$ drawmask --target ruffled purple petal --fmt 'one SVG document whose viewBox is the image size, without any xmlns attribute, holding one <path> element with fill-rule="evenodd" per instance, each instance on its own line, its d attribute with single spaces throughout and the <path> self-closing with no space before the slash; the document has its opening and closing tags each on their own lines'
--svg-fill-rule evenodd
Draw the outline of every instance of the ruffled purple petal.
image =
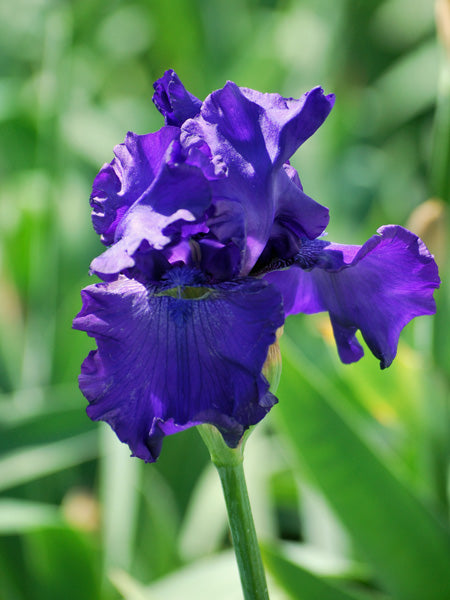
<svg viewBox="0 0 450 600">
<path fill-rule="evenodd" d="M 135 201 L 133 205 L 129 207 L 115 227 L 114 244 L 92 261 L 90 270 L 105 280 L 110 280 L 119 273 L 136 266 L 136 253 L 145 254 L 153 250 L 163 250 L 169 245 L 174 246 L 194 233 L 208 230 L 204 224 L 211 197 L 210 186 L 201 169 L 186 162 L 178 142 L 174 140 L 166 152 L 166 157 L 152 183 Z M 149 279 L 153 279 L 152 271 L 145 273 Z"/>
<path fill-rule="evenodd" d="M 90 201 L 92 209 L 92 220 L 95 231 L 101 235 L 102 242 L 106 245 L 113 243 L 117 226 L 125 213 L 152 183 L 159 173 L 165 155 L 172 142 L 179 137 L 179 129 L 174 127 L 164 127 L 157 132 L 144 135 L 137 135 L 129 131 L 123 143 L 115 147 L 114 152 L 116 156 L 111 163 L 104 165 L 94 180 Z"/>
<path fill-rule="evenodd" d="M 325 120 L 333 107 L 335 100 L 334 94 L 324 95 L 322 87 L 318 86 L 306 93 L 299 99 L 285 98 L 275 93 L 263 93 L 247 88 L 240 88 L 245 97 L 262 108 L 264 112 L 261 127 L 263 131 L 268 151 L 274 165 L 282 166 L 295 152 L 320 126 Z"/>
<path fill-rule="evenodd" d="M 147 461 L 156 461 L 164 436 L 201 423 L 209 423 L 218 427 L 228 445 L 235 447 L 246 429 L 262 419 L 276 401 L 261 371 L 269 347 L 275 340 L 275 333 L 284 321 L 281 297 L 277 290 L 262 280 L 248 279 L 207 288 L 201 286 L 202 275 L 191 277 L 187 268 L 169 271 L 166 286 L 147 287 L 136 281 L 121 276 L 117 281 L 90 286 L 82 291 L 83 308 L 74 321 L 74 328 L 84 331 L 96 339 L 98 348 L 85 359 L 79 381 L 81 390 L 89 401 L 88 414 L 93 420 L 103 420 L 109 423 L 122 441 L 128 444 L 133 454 Z M 182 284 L 186 273 L 191 286 L 175 286 L 178 277 Z"/>
<path fill-rule="evenodd" d="M 169 123 L 184 124 L 181 146 L 179 142 L 180 128 L 168 125 L 156 133 L 140 136 L 130 132 L 123 143 L 115 148 L 116 159 L 102 168 L 94 182 L 91 200 L 93 225 L 105 244 L 112 247 L 92 262 L 91 270 L 108 282 L 118 274 L 144 269 L 143 277 L 151 280 L 161 269 L 161 261 L 155 266 L 154 250 L 163 250 L 165 259 L 172 263 L 179 261 L 202 268 L 216 281 L 247 275 L 257 262 L 260 271 L 275 258 L 289 259 L 296 254 L 299 237 L 317 238 L 328 224 L 328 210 L 304 194 L 295 170 L 282 161 L 296 149 L 293 137 L 300 144 L 319 126 L 331 108 L 332 100 L 317 88 L 299 100 L 285 99 L 276 94 L 264 94 L 228 83 L 223 89 L 211 94 L 203 104 L 187 92 L 174 72 L 169 70 L 155 85 L 155 102 Z M 165 174 L 172 169 L 178 172 L 178 189 L 172 190 Z M 185 178 L 186 202 L 179 202 L 184 170 L 190 172 Z"/>
<path fill-rule="evenodd" d="M 166 125 L 170 125 L 181 126 L 183 122 L 190 118 L 195 117 L 199 112 L 202 104 L 200 100 L 185 89 L 178 76 L 173 70 L 167 70 L 161 78 L 156 81 L 153 85 L 155 92 L 153 96 L 153 101 L 160 113 L 164 116 Z"/>
<path fill-rule="evenodd" d="M 182 127 L 181 142 L 186 149 L 204 140 L 211 151 L 213 157 L 226 165 L 227 176 L 212 182 L 213 198 L 220 198 L 222 211 L 230 213 L 229 205 L 237 202 L 242 208 L 245 226 L 241 233 L 242 238 L 232 240 L 242 251 L 241 275 L 248 274 L 263 251 L 271 236 L 274 223 L 283 228 L 287 236 L 294 232 L 313 239 L 322 233 L 328 222 L 328 210 L 304 194 L 293 174 L 293 168 L 283 164 L 292 154 L 321 124 L 331 109 L 334 98 L 323 95 L 321 88 L 316 88 L 299 100 L 286 99 L 276 94 L 264 94 L 237 86 L 229 81 L 223 89 L 213 92 L 203 103 L 199 116 L 184 123 Z M 230 241 L 212 225 L 207 225 L 219 241 L 226 243 Z M 227 217 L 219 219 L 223 223 Z"/>
<path fill-rule="evenodd" d="M 380 361 L 381 368 L 389 367 L 396 354 L 399 335 L 404 326 L 416 316 L 435 313 L 433 293 L 440 283 L 437 265 L 424 244 L 417 236 L 402 227 L 390 225 L 382 228 L 362 246 L 348 246 L 320 241 L 306 242 L 298 254 L 296 266 L 288 270 L 270 273 L 264 277 L 282 291 L 286 315 L 299 312 L 312 313 L 323 311 L 329 312 L 340 357 L 345 364 L 361 359 L 363 351 L 355 336 L 356 330 L 360 330 L 369 348 Z"/>
</svg>

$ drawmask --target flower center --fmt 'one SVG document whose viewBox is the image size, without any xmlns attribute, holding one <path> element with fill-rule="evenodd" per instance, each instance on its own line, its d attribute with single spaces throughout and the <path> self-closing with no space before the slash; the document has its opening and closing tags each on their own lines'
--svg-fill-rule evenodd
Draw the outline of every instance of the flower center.
<svg viewBox="0 0 450 600">
<path fill-rule="evenodd" d="M 213 289 L 201 286 L 197 287 L 185 286 L 178 286 L 162 290 L 155 294 L 157 296 L 167 296 L 172 297 L 178 299 L 193 299 L 198 300 L 203 299 L 210 295 Z"/>
<path fill-rule="evenodd" d="M 155 295 L 158 296 L 166 296 L 178 299 L 198 300 L 203 299 L 210 295 L 213 290 L 205 285 L 205 278 L 200 270 L 184 266 L 177 266 L 166 273 L 163 277 Z"/>
</svg>

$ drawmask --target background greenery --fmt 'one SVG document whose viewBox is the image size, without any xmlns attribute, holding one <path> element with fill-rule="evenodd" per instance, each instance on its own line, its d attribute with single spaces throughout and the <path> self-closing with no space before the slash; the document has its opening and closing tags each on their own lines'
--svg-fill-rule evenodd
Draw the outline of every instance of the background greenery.
<svg viewBox="0 0 450 600">
<path fill-rule="evenodd" d="M 94 175 L 129 129 L 141 134 L 161 127 L 162 119 L 151 103 L 152 82 L 168 68 L 174 68 L 188 88 L 201 99 L 229 79 L 246 86 L 296 97 L 317 83 L 338 96 L 334 111 L 319 132 L 301 148 L 294 160 L 307 193 L 331 208 L 330 240 L 362 244 L 381 224 L 400 223 L 422 235 L 438 259 L 444 283 L 437 296 L 439 311 L 436 318 L 422 318 L 405 329 L 395 363 L 384 373 L 370 354 L 352 367 L 339 364 L 326 315 L 290 317 L 282 343 L 284 366 L 278 404 L 247 444 L 246 467 L 256 524 L 270 578 L 271 598 L 310 600 L 445 600 L 450 598 L 448 503 L 449 422 L 448 417 L 449 363 L 448 225 L 450 133 L 449 56 L 437 41 L 431 0 L 134 0 L 130 2 L 91 0 L 18 0 L 0 3 L 0 327 L 0 600 L 143 600 L 175 598 L 239 599 L 240 594 L 219 485 L 197 433 L 191 430 L 167 439 L 157 465 L 140 465 L 106 428 L 88 421 L 76 380 L 81 362 L 93 344 L 85 335 L 71 330 L 71 320 L 80 308 L 79 290 L 90 283 L 88 265 L 101 246 L 91 227 L 88 199 Z"/>
</svg>

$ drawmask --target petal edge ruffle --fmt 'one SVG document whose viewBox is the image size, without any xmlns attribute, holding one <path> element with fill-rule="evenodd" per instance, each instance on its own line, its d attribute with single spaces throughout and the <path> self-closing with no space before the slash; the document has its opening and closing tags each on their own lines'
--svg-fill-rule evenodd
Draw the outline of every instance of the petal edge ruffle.
<svg viewBox="0 0 450 600">
<path fill-rule="evenodd" d="M 244 237 L 240 242 L 233 240 L 243 251 L 242 264 L 240 274 L 245 277 L 254 266 L 270 238 L 275 221 L 277 227 L 284 226 L 286 220 L 292 222 L 292 229 L 313 239 L 321 234 L 328 223 L 328 210 L 304 194 L 300 186 L 292 175 L 293 168 L 284 164 L 295 151 L 325 120 L 333 104 L 333 98 L 324 95 L 321 88 L 315 88 L 298 100 L 284 98 L 277 94 L 263 94 L 254 90 L 239 87 L 231 81 L 222 88 L 211 93 L 205 100 L 198 116 L 185 122 L 182 126 L 180 139 L 183 146 L 189 148 L 203 141 L 209 148 L 213 157 L 224 162 L 227 168 L 227 176 L 212 183 L 213 197 L 221 198 L 224 209 L 230 212 L 228 207 L 238 200 L 244 215 Z M 220 237 L 212 227 L 211 231 L 223 243 L 230 241 Z M 286 228 L 285 235 L 290 236 Z"/>
<path fill-rule="evenodd" d="M 359 329 L 372 352 L 380 361 L 381 368 L 388 368 L 396 354 L 399 335 L 404 326 L 416 316 L 434 314 L 436 309 L 433 294 L 440 282 L 436 263 L 421 239 L 401 226 L 388 225 L 383 227 L 362 246 L 347 246 L 318 240 L 305 244 L 305 248 L 299 254 L 296 263 L 308 268 L 291 267 L 288 271 L 273 272 L 265 276 L 266 280 L 279 288 L 283 295 L 286 314 L 301 312 L 310 313 L 325 311 L 329 312 L 340 357 L 344 363 L 350 363 L 360 359 L 364 352 L 354 334 Z"/>
<path fill-rule="evenodd" d="M 129 445 L 134 455 L 148 461 L 157 460 L 163 436 L 202 423 L 210 423 L 219 428 L 229 446 L 236 446 L 246 428 L 262 420 L 276 400 L 268 390 L 268 384 L 261 372 L 269 347 L 275 340 L 275 332 L 284 320 L 281 297 L 278 291 L 261 280 L 243 280 L 210 288 L 204 297 L 191 300 L 169 296 L 160 288 L 148 289 L 136 281 L 121 277 L 116 282 L 92 285 L 82 291 L 83 309 L 74 321 L 74 328 L 85 331 L 97 341 L 98 349 L 90 353 L 83 364 L 79 382 L 82 391 L 89 401 L 88 414 L 93 420 L 107 420 L 121 440 Z"/>
</svg>

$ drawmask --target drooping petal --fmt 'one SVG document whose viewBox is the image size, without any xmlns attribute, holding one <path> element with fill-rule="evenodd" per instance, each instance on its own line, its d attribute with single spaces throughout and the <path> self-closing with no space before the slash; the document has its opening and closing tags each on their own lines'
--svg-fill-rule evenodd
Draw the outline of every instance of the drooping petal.
<svg viewBox="0 0 450 600">
<path fill-rule="evenodd" d="M 184 121 L 195 116 L 199 113 L 201 106 L 201 101 L 185 89 L 178 76 L 173 70 L 167 70 L 161 78 L 156 81 L 153 85 L 155 92 L 153 96 L 153 101 L 160 113 L 164 116 L 166 125 L 170 125 L 181 126 Z"/>
<path fill-rule="evenodd" d="M 355 336 L 356 330 L 360 330 L 369 348 L 380 361 L 381 368 L 389 367 L 396 354 L 399 335 L 404 326 L 414 317 L 435 313 L 434 291 L 439 285 L 438 269 L 433 257 L 418 237 L 402 227 L 390 225 L 382 228 L 362 246 L 348 246 L 320 241 L 306 242 L 297 258 L 297 264 L 286 271 L 273 272 L 265 276 L 268 281 L 279 288 L 283 295 L 286 315 L 299 312 L 312 313 L 323 311 L 329 312 L 341 360 L 346 364 L 361 359 L 363 351 Z"/>
<path fill-rule="evenodd" d="M 216 425 L 230 446 L 236 446 L 246 428 L 262 420 L 276 400 L 268 390 L 268 384 L 261 372 L 269 347 L 275 340 L 275 333 L 284 321 L 281 297 L 278 291 L 262 280 L 252 279 L 205 288 L 192 278 L 191 287 L 171 287 L 175 280 L 166 287 L 148 288 L 134 280 L 121 277 L 115 282 L 92 285 L 82 291 L 83 309 L 74 321 L 74 328 L 84 331 L 96 339 L 98 349 L 90 353 L 83 364 L 79 381 L 81 389 L 90 403 L 87 410 L 91 419 L 107 421 L 121 440 L 129 445 L 133 454 L 147 461 L 156 461 L 164 436 L 201 423 L 210 423 Z M 186 269 L 175 269 L 172 273 L 184 275 Z"/>
<path fill-rule="evenodd" d="M 199 116 L 184 123 L 182 127 L 181 142 L 186 149 L 203 139 L 210 149 L 213 157 L 222 159 L 227 168 L 227 176 L 212 182 L 213 198 L 217 197 L 221 199 L 223 211 L 227 204 L 239 202 L 244 214 L 244 238 L 239 241 L 243 251 L 242 275 L 248 274 L 268 242 L 275 221 L 312 239 L 321 234 L 328 223 L 328 210 L 304 194 L 292 175 L 293 168 L 283 164 L 292 154 L 321 124 L 331 109 L 334 99 L 324 95 L 320 88 L 316 88 L 299 100 L 286 99 L 276 94 L 265 94 L 239 87 L 229 81 L 223 89 L 213 92 L 203 103 Z M 220 242 L 226 243 L 230 241 L 218 233 L 210 226 L 211 230 Z"/>
</svg>

